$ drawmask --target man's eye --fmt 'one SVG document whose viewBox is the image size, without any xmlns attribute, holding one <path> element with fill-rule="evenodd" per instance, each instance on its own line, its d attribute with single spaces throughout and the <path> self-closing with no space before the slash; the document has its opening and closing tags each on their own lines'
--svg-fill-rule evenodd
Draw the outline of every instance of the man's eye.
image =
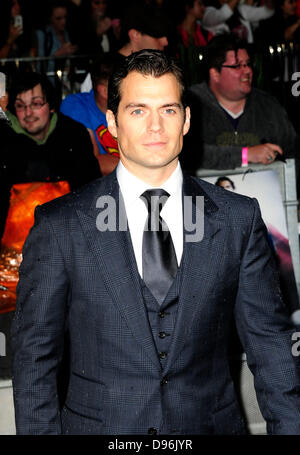
<svg viewBox="0 0 300 455">
<path fill-rule="evenodd" d="M 32 102 L 32 105 L 33 109 L 40 109 L 43 105 L 43 103 L 39 102 Z"/>
<path fill-rule="evenodd" d="M 167 108 L 166 110 L 165 108 L 165 113 L 171 115 L 176 113 L 176 110 L 172 108 Z"/>
<path fill-rule="evenodd" d="M 142 109 L 136 109 L 132 111 L 132 114 L 138 116 L 136 115 L 141 115 L 143 113 Z"/>
</svg>

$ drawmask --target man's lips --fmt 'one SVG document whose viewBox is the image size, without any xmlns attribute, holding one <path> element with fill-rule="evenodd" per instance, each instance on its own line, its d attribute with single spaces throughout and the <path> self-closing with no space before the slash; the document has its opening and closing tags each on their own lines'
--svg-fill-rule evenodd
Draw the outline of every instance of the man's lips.
<svg viewBox="0 0 300 455">
<path fill-rule="evenodd" d="M 146 147 L 153 148 L 160 148 L 165 146 L 166 144 L 166 142 L 160 141 L 153 141 L 155 142 L 150 142 L 142 144 Z"/>
<path fill-rule="evenodd" d="M 34 117 L 30 118 L 25 118 L 25 122 L 32 122 L 38 120 L 38 118 L 32 118 Z"/>
<path fill-rule="evenodd" d="M 31 119 L 26 119 L 24 120 L 26 124 L 30 125 L 31 124 L 35 123 L 38 119 L 39 118 L 33 118 Z"/>
</svg>

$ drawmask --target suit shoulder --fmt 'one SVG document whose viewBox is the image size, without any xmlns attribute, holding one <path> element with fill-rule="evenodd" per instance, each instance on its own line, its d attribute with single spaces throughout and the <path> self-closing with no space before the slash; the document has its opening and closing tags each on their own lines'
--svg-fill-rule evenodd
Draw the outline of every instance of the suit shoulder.
<svg viewBox="0 0 300 455">
<path fill-rule="evenodd" d="M 234 229 L 238 228 L 240 230 L 242 225 L 248 230 L 257 216 L 261 218 L 259 205 L 256 199 L 228 190 L 200 179 L 195 178 L 198 180 L 198 185 L 200 185 L 208 200 L 204 200 L 204 204 L 208 203 L 210 207 L 214 204 L 217 208 L 220 216 L 225 218 L 230 226 Z"/>
<path fill-rule="evenodd" d="M 39 211 L 43 214 L 50 216 L 60 216 L 63 212 L 64 216 L 68 216 L 72 212 L 80 207 L 85 206 L 91 201 L 93 196 L 97 191 L 97 190 L 101 191 L 102 182 L 103 178 L 99 178 L 73 191 L 62 196 L 45 203 L 39 207 Z"/>
</svg>

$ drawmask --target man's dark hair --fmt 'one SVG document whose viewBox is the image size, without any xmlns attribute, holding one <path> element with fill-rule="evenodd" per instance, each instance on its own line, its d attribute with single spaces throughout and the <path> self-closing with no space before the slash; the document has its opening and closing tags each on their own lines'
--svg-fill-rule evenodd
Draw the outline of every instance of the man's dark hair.
<svg viewBox="0 0 300 455">
<path fill-rule="evenodd" d="M 134 53 L 124 59 L 120 66 L 116 67 L 109 81 L 108 90 L 108 109 L 112 111 L 116 119 L 121 96 L 120 88 L 122 81 L 126 78 L 129 73 L 134 71 L 146 76 L 152 76 L 156 78 L 160 77 L 166 74 L 173 74 L 178 82 L 181 90 L 181 102 L 184 108 L 186 107 L 186 90 L 184 80 L 183 72 L 180 66 L 172 57 L 168 56 L 163 52 L 158 50 L 153 50 L 145 49 Z"/>
<path fill-rule="evenodd" d="M 97 86 L 101 83 L 108 81 L 113 71 L 114 66 L 115 62 L 115 58 L 110 53 L 105 53 L 100 56 L 96 59 L 92 65 L 91 70 L 91 74 L 92 86 L 95 93 Z"/>
<path fill-rule="evenodd" d="M 226 60 L 226 55 L 228 51 L 234 51 L 237 55 L 238 49 L 245 49 L 249 54 L 248 46 L 246 42 L 241 40 L 237 40 L 233 35 L 229 34 L 221 34 L 223 35 L 218 35 L 212 39 L 204 49 L 204 58 L 203 60 L 205 71 L 206 80 L 209 81 L 209 69 L 213 68 L 220 72 L 223 64 Z"/>
<path fill-rule="evenodd" d="M 68 1 L 64 0 L 53 0 L 49 2 L 48 1 L 47 10 L 47 16 L 49 20 L 52 15 L 55 8 L 64 8 L 68 11 L 69 8 Z"/>
<path fill-rule="evenodd" d="M 13 81 L 12 80 L 11 87 L 9 93 L 9 101 L 8 108 L 11 112 L 15 114 L 15 106 L 14 108 L 15 101 L 18 95 L 32 89 L 40 84 L 45 101 L 48 102 L 50 109 L 56 109 L 56 99 L 55 90 L 53 86 L 49 80 L 46 75 L 35 72 L 26 72 L 24 73 L 19 73 Z"/>
<path fill-rule="evenodd" d="M 124 15 L 121 19 L 121 29 L 120 44 L 123 45 L 129 41 L 128 33 L 132 28 L 140 32 L 140 33 L 148 35 L 154 38 L 161 38 L 168 35 L 170 25 L 167 18 L 165 16 L 158 8 L 151 5 L 138 4 L 134 4 L 129 7 Z"/>
</svg>

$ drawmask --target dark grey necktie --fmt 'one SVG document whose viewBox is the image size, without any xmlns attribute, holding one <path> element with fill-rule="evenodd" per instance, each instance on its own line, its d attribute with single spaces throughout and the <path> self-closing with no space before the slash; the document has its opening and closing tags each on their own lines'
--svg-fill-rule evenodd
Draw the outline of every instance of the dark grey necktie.
<svg viewBox="0 0 300 455">
<path fill-rule="evenodd" d="M 143 280 L 154 296 L 160 305 L 163 302 L 173 281 L 177 271 L 178 265 L 175 251 L 171 235 L 167 225 L 160 215 L 160 212 L 168 198 L 169 194 L 163 189 L 146 190 L 141 196 L 147 207 L 148 211 L 148 215 L 145 226 L 143 237 L 142 261 L 143 265 Z"/>
</svg>

